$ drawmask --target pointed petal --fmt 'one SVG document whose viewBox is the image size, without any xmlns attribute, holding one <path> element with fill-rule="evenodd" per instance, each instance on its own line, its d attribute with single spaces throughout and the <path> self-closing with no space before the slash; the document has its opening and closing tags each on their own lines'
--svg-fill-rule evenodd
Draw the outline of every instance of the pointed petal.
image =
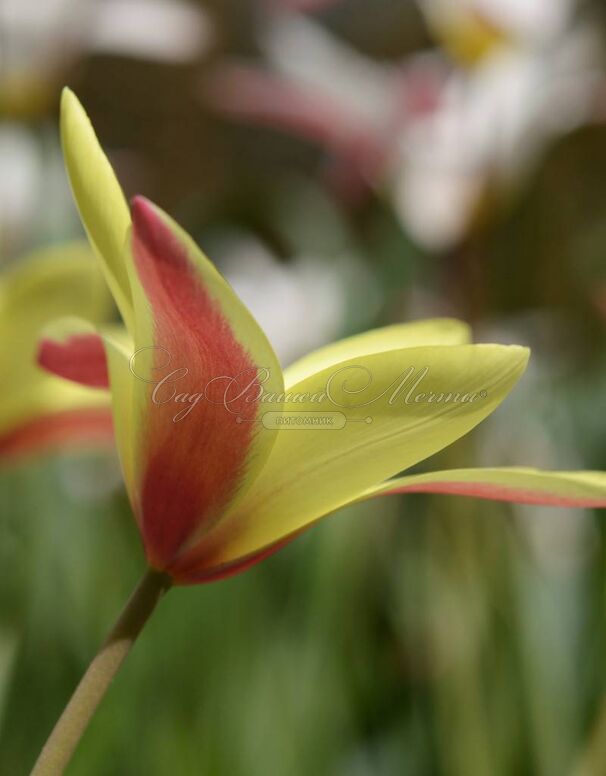
<svg viewBox="0 0 606 776">
<path fill-rule="evenodd" d="M 281 393 L 284 387 L 279 363 L 260 327 L 220 274 L 185 233 L 167 215 L 140 196 L 133 201 L 133 251 L 146 305 L 136 303 L 136 352 L 152 355 L 151 370 L 140 372 L 133 385 L 134 469 L 138 481 L 136 503 L 150 563 L 164 569 L 183 547 L 219 520 L 227 506 L 243 495 L 266 460 L 277 434 L 262 428 L 258 421 L 260 381 L 265 389 Z"/>
<path fill-rule="evenodd" d="M 356 499 L 374 484 L 430 456 L 471 430 L 500 404 L 524 371 L 529 354 L 525 348 L 491 345 L 461 345 L 412 348 L 369 355 L 334 366 L 289 387 L 289 392 L 308 393 L 308 401 L 285 403 L 285 417 L 291 409 L 318 418 L 318 413 L 343 414 L 346 422 L 334 428 L 282 428 L 269 459 L 253 488 L 210 535 L 184 559 L 175 573 L 186 575 L 255 553 L 296 532 L 325 515 Z"/>
<path fill-rule="evenodd" d="M 457 345 L 468 344 L 471 340 L 470 327 L 464 322 L 454 319 L 428 319 L 401 324 L 392 325 L 369 331 L 332 343 L 305 356 L 283 371 L 286 390 L 317 372 L 344 361 L 377 353 L 409 347 L 416 347 L 424 345 Z"/>
<path fill-rule="evenodd" d="M 398 478 L 368 490 L 360 500 L 382 495 L 409 493 L 430 493 L 465 496 L 474 498 L 537 505 L 595 508 L 606 507 L 606 472 L 585 472 L 545 471 L 528 468 L 505 468 L 467 469 L 435 472 Z"/>
<path fill-rule="evenodd" d="M 129 255 L 127 239 L 130 226 L 130 215 L 124 196 L 110 164 L 100 146 L 87 115 L 73 92 L 66 88 L 63 92 L 61 103 L 61 133 L 64 157 L 73 194 L 85 229 L 92 245 L 101 260 L 108 283 L 127 326 L 132 324 L 132 305 L 129 276 Z"/>
</svg>

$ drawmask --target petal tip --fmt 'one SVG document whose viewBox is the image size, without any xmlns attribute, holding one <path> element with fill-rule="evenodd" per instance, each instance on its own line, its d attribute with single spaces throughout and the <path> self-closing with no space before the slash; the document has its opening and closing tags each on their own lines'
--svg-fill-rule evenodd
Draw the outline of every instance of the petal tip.
<svg viewBox="0 0 606 776">
<path fill-rule="evenodd" d="M 158 209 L 150 200 L 141 195 L 136 195 L 130 200 L 131 216 L 133 227 L 133 235 L 135 240 L 140 240 L 144 245 L 148 245 L 154 242 L 154 238 L 158 233 L 158 229 L 161 225 L 161 221 Z"/>
<path fill-rule="evenodd" d="M 531 350 L 529 347 L 516 345 L 511 347 L 514 347 L 519 356 L 521 365 L 526 367 L 530 358 L 531 354 Z"/>
<path fill-rule="evenodd" d="M 500 344 L 496 346 L 505 357 L 513 362 L 518 366 L 525 369 L 528 363 L 531 353 L 531 349 L 525 346 L 514 344 Z M 482 344 L 473 346 L 473 347 L 484 348 L 494 348 L 496 345 Z"/>
<path fill-rule="evenodd" d="M 66 86 L 62 88 L 60 103 L 61 116 L 64 121 L 70 112 L 73 112 L 78 110 L 84 112 L 84 110 L 76 95 L 69 87 Z"/>
<path fill-rule="evenodd" d="M 512 367 L 514 376 L 517 381 L 526 371 L 531 353 L 530 349 L 528 347 L 517 345 L 508 345 L 504 347 L 507 353 L 507 358 Z"/>
<path fill-rule="evenodd" d="M 130 199 L 131 211 L 134 211 L 148 207 L 152 204 L 148 198 L 143 195 L 137 194 Z"/>
<path fill-rule="evenodd" d="M 158 217 L 158 209 L 149 199 L 142 195 L 135 195 L 130 201 L 131 217 L 135 230 L 141 230 L 152 223 L 157 221 Z"/>
</svg>

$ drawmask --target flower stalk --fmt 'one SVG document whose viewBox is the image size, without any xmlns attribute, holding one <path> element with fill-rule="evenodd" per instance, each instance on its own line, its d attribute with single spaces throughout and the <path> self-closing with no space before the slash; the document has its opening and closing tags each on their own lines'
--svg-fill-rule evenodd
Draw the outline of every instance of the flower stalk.
<svg viewBox="0 0 606 776">
<path fill-rule="evenodd" d="M 98 653 L 93 659 L 50 735 L 32 771 L 31 776 L 58 776 L 63 773 L 106 691 L 162 596 L 172 586 L 168 575 L 149 569 L 141 579 Z"/>
</svg>

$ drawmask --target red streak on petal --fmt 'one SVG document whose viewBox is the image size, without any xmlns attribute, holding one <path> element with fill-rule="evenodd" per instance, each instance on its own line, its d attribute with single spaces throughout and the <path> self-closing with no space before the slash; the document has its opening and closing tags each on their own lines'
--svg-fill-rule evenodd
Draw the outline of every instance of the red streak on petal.
<svg viewBox="0 0 606 776">
<path fill-rule="evenodd" d="M 113 447 L 114 439 L 111 409 L 99 408 L 68 410 L 68 411 L 39 417 L 19 425 L 0 437 L 0 461 L 19 460 L 29 456 L 63 448 L 87 446 Z"/>
<path fill-rule="evenodd" d="M 409 493 L 430 493 L 465 496 L 489 500 L 519 503 L 531 505 L 539 505 L 565 507 L 596 508 L 606 507 L 606 497 L 594 496 L 588 497 L 556 495 L 533 490 L 485 483 L 439 482 L 433 482 L 400 487 L 386 492 L 380 495 L 389 495 Z"/>
<path fill-rule="evenodd" d="M 44 337 L 40 342 L 37 359 L 39 365 L 47 371 L 55 375 L 86 386 L 98 388 L 109 388 L 109 377 L 105 350 L 102 339 L 98 334 L 74 334 L 64 341 L 55 341 Z"/>
<path fill-rule="evenodd" d="M 155 567 L 167 570 L 185 543 L 203 522 L 209 526 L 219 519 L 226 504 L 234 494 L 243 475 L 255 428 L 253 422 L 237 422 L 237 414 L 244 421 L 255 420 L 257 405 L 249 393 L 231 405 L 229 411 L 221 401 L 226 383 L 210 390 L 215 403 L 202 398 L 183 419 L 175 423 L 175 417 L 189 406 L 174 400 L 180 396 L 204 393 L 210 380 L 224 376 L 234 378 L 244 374 L 239 383 L 241 388 L 257 378 L 258 368 L 234 334 L 219 306 L 209 294 L 182 244 L 150 203 L 138 196 L 132 203 L 134 253 L 137 269 L 151 306 L 154 325 L 154 345 L 164 349 L 156 352 L 157 379 L 161 380 L 177 369 L 187 369 L 171 383 L 163 387 L 162 396 L 154 401 L 153 386 L 149 386 L 148 407 L 141 446 L 145 460 L 137 510 L 149 561 Z M 170 356 L 170 367 L 166 367 L 167 352 Z"/>
<path fill-rule="evenodd" d="M 194 553 L 189 559 L 185 557 L 182 562 L 170 571 L 175 585 L 187 585 L 200 584 L 222 580 L 243 572 L 273 555 L 300 535 L 303 531 L 299 531 L 257 552 L 231 562 L 213 565 L 211 561 L 208 565 L 202 563 L 200 558 L 196 561 Z M 209 563 L 208 558 L 205 563 Z"/>
</svg>

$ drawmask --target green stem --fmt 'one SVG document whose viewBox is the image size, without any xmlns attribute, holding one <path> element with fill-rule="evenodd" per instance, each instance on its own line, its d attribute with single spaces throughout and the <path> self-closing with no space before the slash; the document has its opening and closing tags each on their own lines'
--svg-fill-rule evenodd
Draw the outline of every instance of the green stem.
<svg viewBox="0 0 606 776">
<path fill-rule="evenodd" d="M 149 569 L 140 581 L 101 648 L 93 659 L 50 735 L 32 771 L 31 776 L 58 776 L 63 773 L 69 762 L 96 709 L 113 679 L 161 597 L 170 588 L 171 582 L 167 575 Z"/>
</svg>

